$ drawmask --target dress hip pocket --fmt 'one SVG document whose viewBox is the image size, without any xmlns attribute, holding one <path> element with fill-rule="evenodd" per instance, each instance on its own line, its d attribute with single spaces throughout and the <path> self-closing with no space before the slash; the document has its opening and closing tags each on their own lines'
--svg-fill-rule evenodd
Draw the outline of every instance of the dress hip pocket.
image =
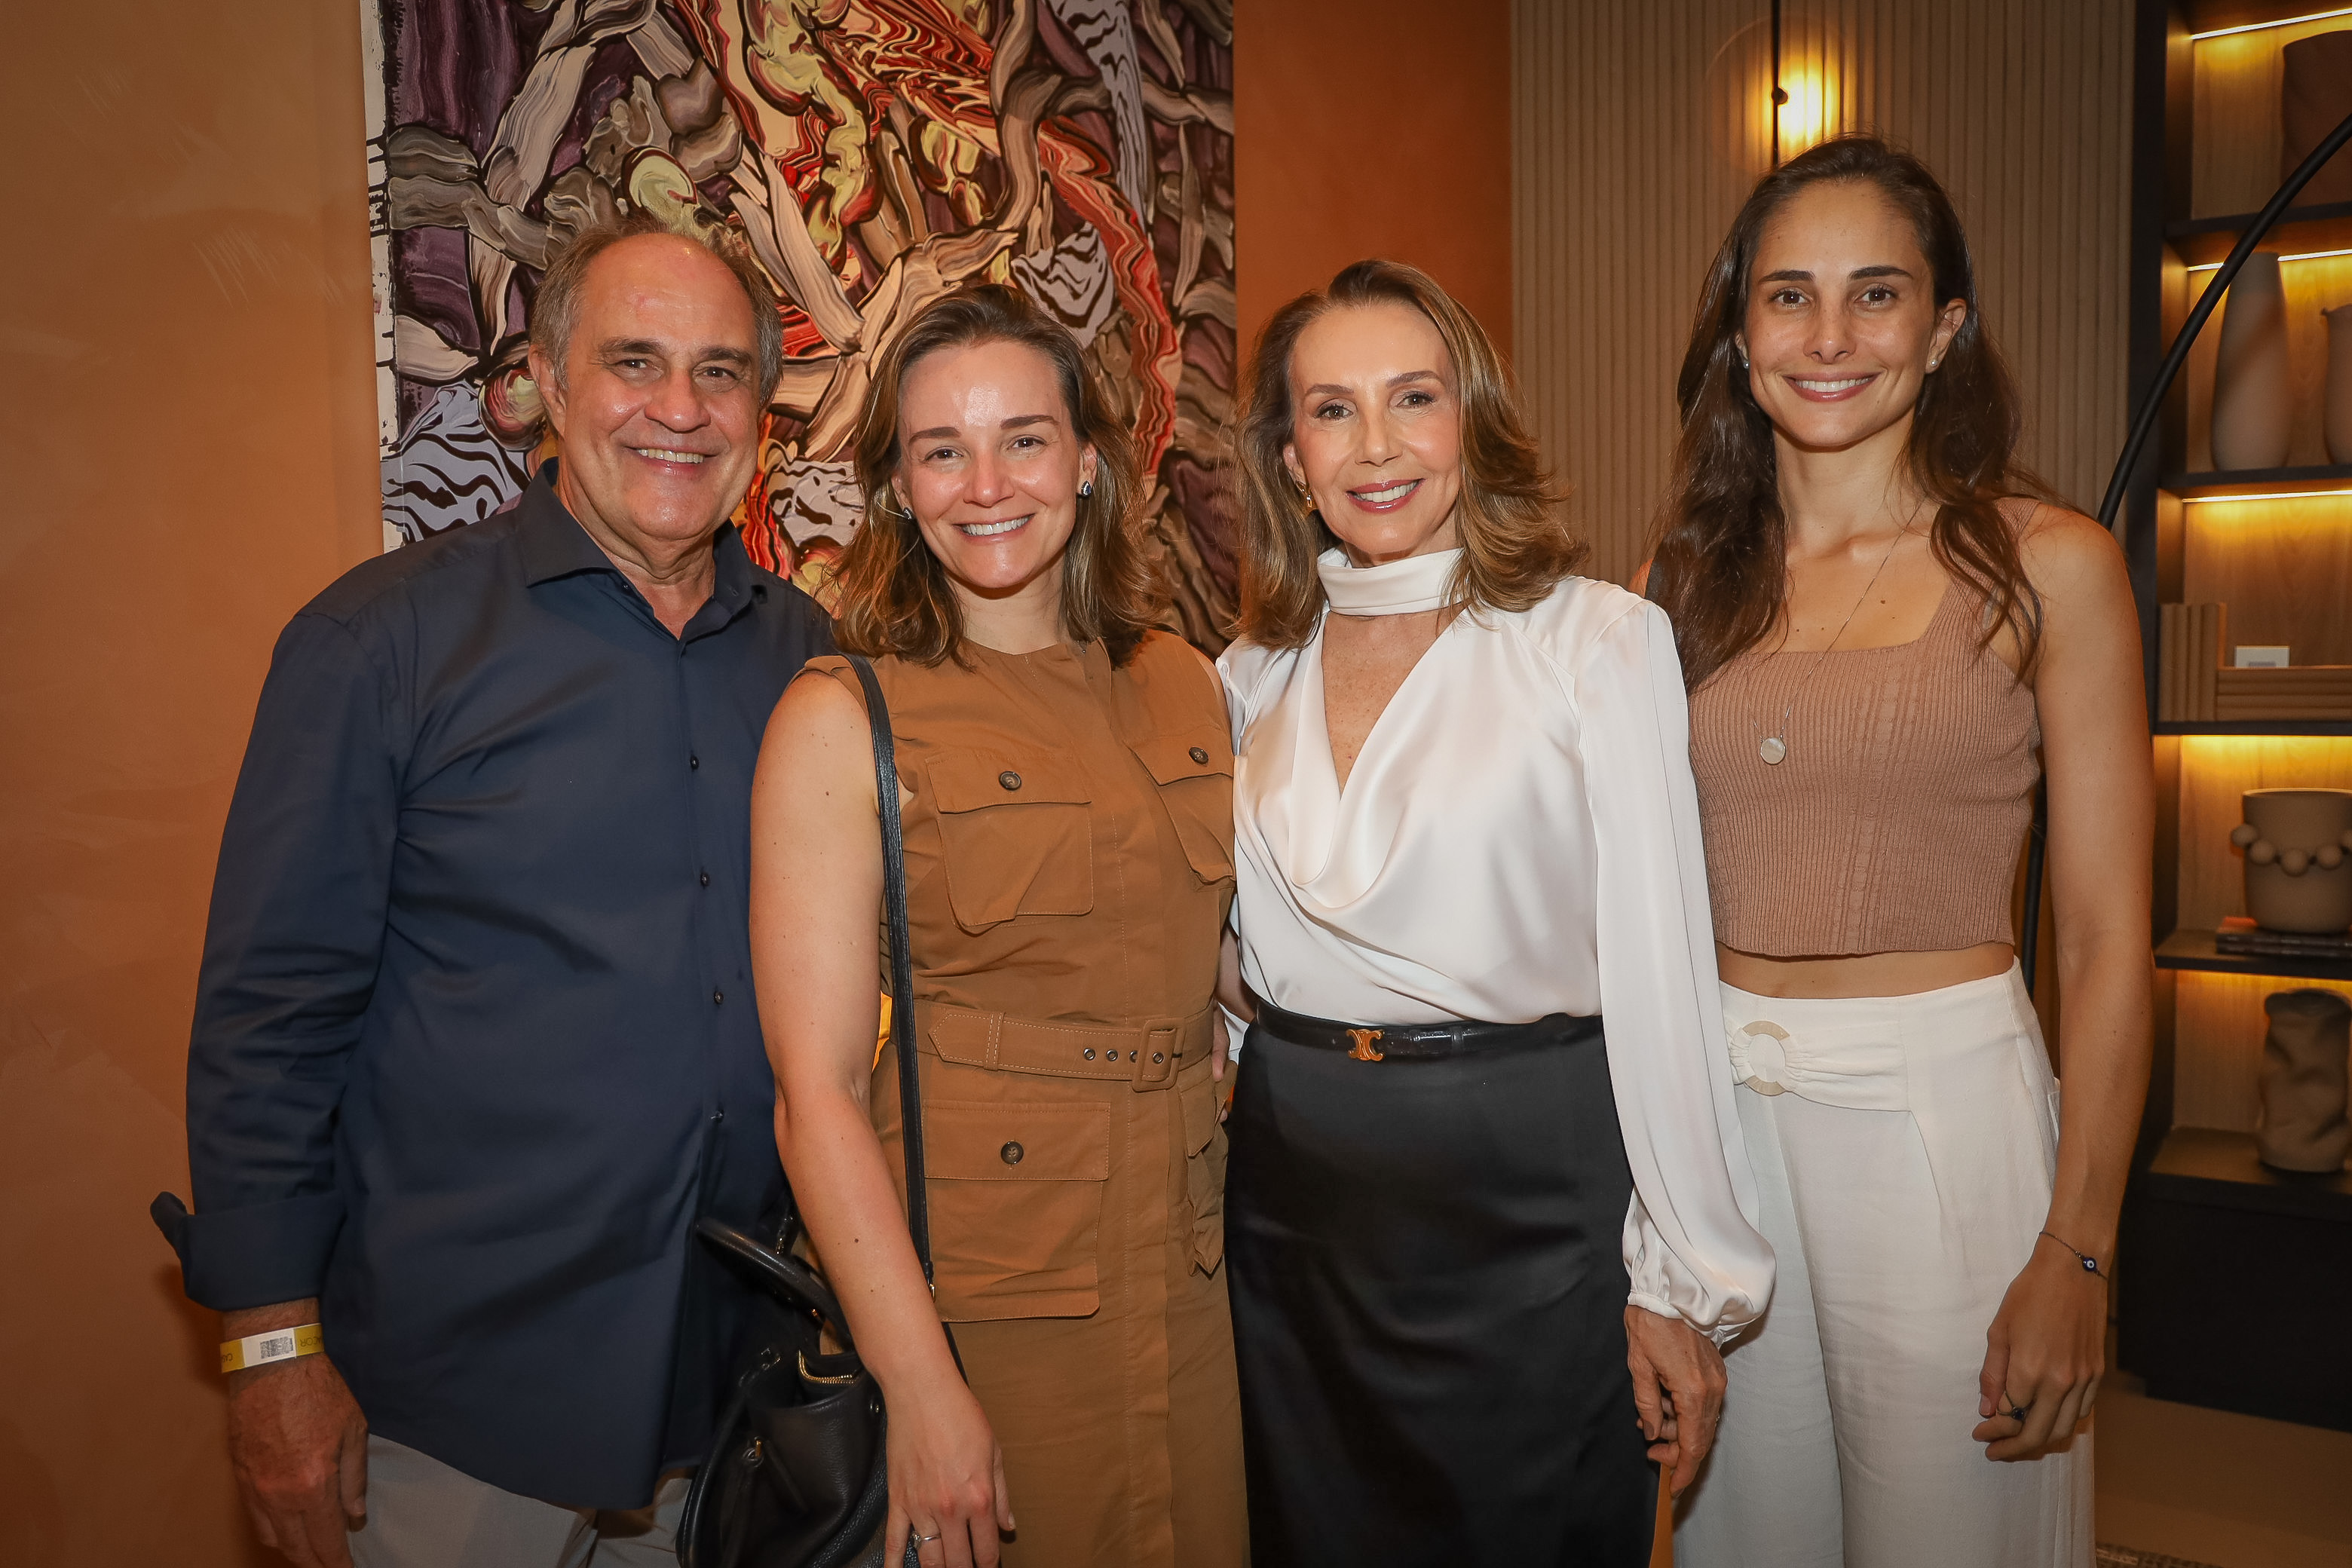
<svg viewBox="0 0 2352 1568">
<path fill-rule="evenodd" d="M 944 1319 L 958 1321 L 1090 1315 L 1099 1305 L 1098 1237 L 1109 1169 L 1110 1113 L 1108 1106 L 1059 1101 L 940 1101 L 924 1106 L 924 1142 L 938 1309 Z"/>
</svg>

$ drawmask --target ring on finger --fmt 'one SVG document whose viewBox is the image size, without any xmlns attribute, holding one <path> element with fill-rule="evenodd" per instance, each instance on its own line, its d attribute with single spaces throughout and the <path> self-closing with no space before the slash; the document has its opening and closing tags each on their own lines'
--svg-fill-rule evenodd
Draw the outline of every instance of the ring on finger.
<svg viewBox="0 0 2352 1568">
<path fill-rule="evenodd" d="M 2011 1419 L 2022 1423 L 2028 1416 L 2030 1407 L 2019 1404 L 2006 1410 L 2002 1413 Z"/>
</svg>

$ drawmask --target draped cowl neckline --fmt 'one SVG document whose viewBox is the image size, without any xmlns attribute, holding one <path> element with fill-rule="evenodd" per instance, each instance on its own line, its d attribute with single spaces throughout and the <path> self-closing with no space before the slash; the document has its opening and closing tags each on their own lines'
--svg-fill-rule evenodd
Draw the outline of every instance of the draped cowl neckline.
<svg viewBox="0 0 2352 1568">
<path fill-rule="evenodd" d="M 1352 566 L 1342 550 L 1336 547 L 1318 555 L 1317 566 L 1330 610 L 1341 615 L 1370 616 L 1425 612 L 1444 608 L 1452 602 L 1455 574 L 1463 552 L 1459 547 L 1365 567 Z"/>
</svg>

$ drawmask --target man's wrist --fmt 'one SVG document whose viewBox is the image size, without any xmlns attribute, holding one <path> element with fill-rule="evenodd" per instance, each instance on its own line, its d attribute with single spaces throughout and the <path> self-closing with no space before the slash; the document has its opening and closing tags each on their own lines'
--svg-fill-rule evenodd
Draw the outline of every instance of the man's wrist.
<svg viewBox="0 0 2352 1568">
<path fill-rule="evenodd" d="M 286 1356 L 232 1370 L 227 1363 L 226 1350 L 230 1344 L 257 1336 L 271 1336 L 275 1331 L 289 1331 L 320 1322 L 320 1303 L 316 1297 L 221 1313 L 221 1336 L 224 1351 L 224 1370 L 231 1387 L 240 1386 L 258 1377 L 274 1374 L 307 1357 Z"/>
</svg>

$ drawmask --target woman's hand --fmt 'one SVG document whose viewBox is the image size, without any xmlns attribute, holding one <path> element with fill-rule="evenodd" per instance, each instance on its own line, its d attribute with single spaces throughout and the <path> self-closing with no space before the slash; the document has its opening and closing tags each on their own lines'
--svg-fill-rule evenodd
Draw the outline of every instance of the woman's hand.
<svg viewBox="0 0 2352 1568">
<path fill-rule="evenodd" d="M 1640 1426 L 1650 1445 L 1647 1457 L 1663 1467 L 1672 1467 L 1667 1477 L 1670 1491 L 1679 1493 L 1691 1483 L 1712 1444 L 1720 1417 L 1727 1378 L 1721 1355 L 1713 1342 L 1678 1317 L 1671 1318 L 1629 1304 L 1625 1310 L 1628 1353 Z"/>
<path fill-rule="evenodd" d="M 960 1380 L 950 1380 L 908 1398 L 888 1397 L 887 1467 L 890 1504 L 883 1562 L 900 1564 L 909 1536 L 918 1540 L 918 1559 L 924 1568 L 994 1568 L 999 1562 L 999 1533 L 1015 1528 L 1000 1450 L 980 1404 Z"/>
<path fill-rule="evenodd" d="M 2091 1408 L 2104 1367 L 2107 1282 L 2084 1269 L 2072 1253 L 2042 1236 L 2025 1267 L 2011 1284 L 1988 1333 L 1988 1352 L 1980 1376 L 1979 1424 L 1972 1431 L 1974 1440 L 1987 1444 L 1988 1458 L 1998 1461 L 2033 1458 L 2052 1443 L 2064 1440 Z M 2009 1413 L 2022 1408 L 2022 1420 Z"/>
</svg>

